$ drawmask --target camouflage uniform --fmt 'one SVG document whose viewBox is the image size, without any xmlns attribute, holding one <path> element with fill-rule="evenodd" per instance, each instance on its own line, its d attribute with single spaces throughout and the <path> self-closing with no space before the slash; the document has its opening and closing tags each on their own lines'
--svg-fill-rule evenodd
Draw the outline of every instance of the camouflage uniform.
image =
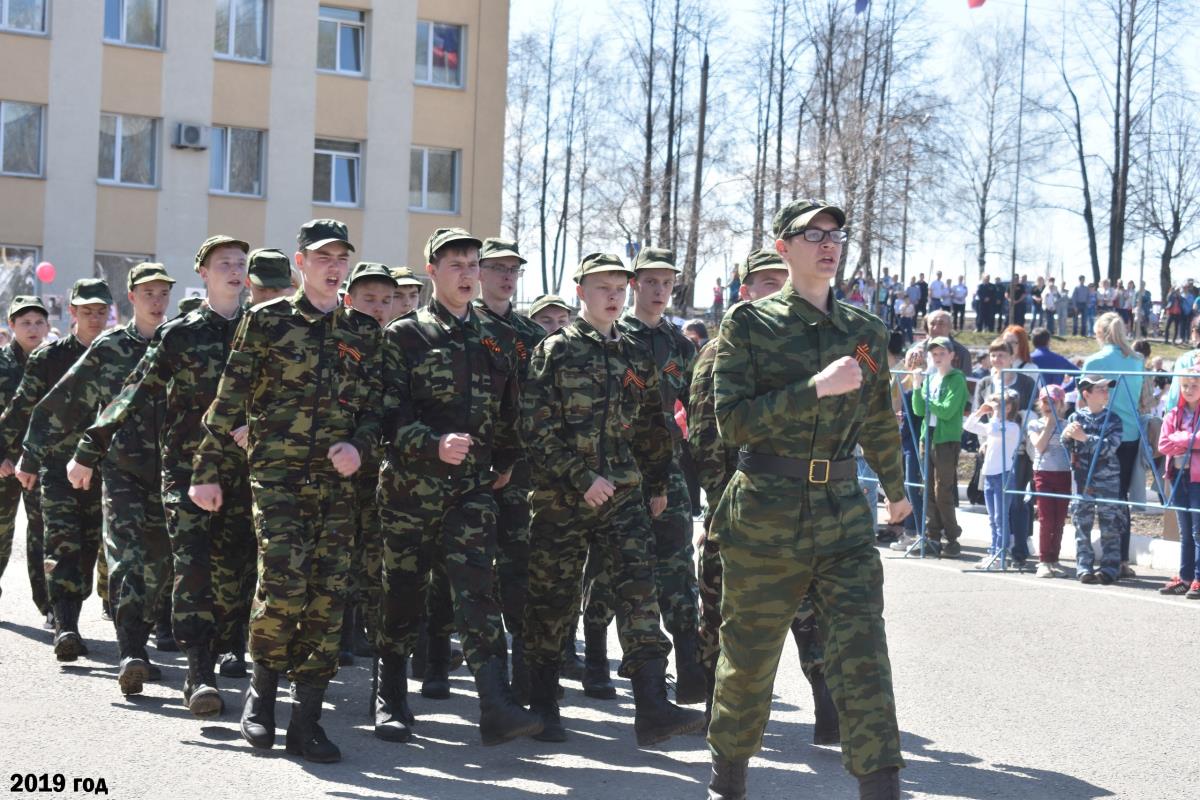
<svg viewBox="0 0 1200 800">
<path fill-rule="evenodd" d="M 230 468 L 231 432 L 248 422 L 248 458 L 255 531 L 258 541 L 258 580 L 249 627 L 250 652 L 256 664 L 284 673 L 294 682 L 323 689 L 337 670 L 338 643 L 346 598 L 354 527 L 354 480 L 339 475 L 326 455 L 335 443 L 348 442 L 367 458 L 377 445 L 379 433 L 380 378 L 379 327 L 371 317 L 341 306 L 328 313 L 317 310 L 302 292 L 257 306 L 243 315 L 213 401 L 203 419 L 207 431 L 195 455 L 191 484 L 229 484 L 241 467 Z"/>
<path fill-rule="evenodd" d="M 27 571 L 33 600 L 40 614 L 48 614 L 51 608 L 47 592 L 43 565 L 44 538 L 39 490 L 24 491 L 14 475 L 0 480 L 0 576 L 2 576 L 11 555 L 15 533 L 17 506 L 24 499 L 26 520 L 26 551 Z M 0 349 L 0 408 L 6 406 L 20 384 L 28 357 L 15 340 Z"/>
<path fill-rule="evenodd" d="M 1115 581 L 1120 575 L 1120 531 L 1125 519 L 1122 506 L 1110 503 L 1100 503 L 1087 498 L 1118 499 L 1120 486 L 1119 462 L 1115 453 L 1122 440 L 1122 421 L 1108 406 L 1096 415 L 1092 413 L 1081 398 L 1077 409 L 1068 419 L 1068 424 L 1078 422 L 1088 437 L 1083 443 L 1065 435 L 1060 437 L 1070 456 L 1076 485 L 1079 489 L 1079 497 L 1071 501 L 1070 509 L 1076 533 L 1077 575 L 1081 578 L 1093 571 L 1094 553 L 1091 538 L 1093 523 L 1098 521 L 1101 541 L 1100 573 Z"/>
</svg>

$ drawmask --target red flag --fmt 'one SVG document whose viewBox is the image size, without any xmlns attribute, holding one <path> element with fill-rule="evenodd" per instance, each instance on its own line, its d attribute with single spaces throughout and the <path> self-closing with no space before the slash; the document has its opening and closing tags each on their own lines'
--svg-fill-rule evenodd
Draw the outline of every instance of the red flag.
<svg viewBox="0 0 1200 800">
<path fill-rule="evenodd" d="M 984 4 L 985 0 L 967 0 L 969 9 L 974 9 L 982 7 Z"/>
</svg>

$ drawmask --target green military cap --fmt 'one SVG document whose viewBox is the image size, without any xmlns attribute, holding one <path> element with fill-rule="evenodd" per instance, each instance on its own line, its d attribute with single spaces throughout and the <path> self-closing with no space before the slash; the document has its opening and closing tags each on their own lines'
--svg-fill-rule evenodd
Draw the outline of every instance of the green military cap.
<svg viewBox="0 0 1200 800">
<path fill-rule="evenodd" d="M 845 226 L 846 216 L 843 210 L 822 200 L 809 199 L 794 201 L 786 205 L 775 214 L 772 224 L 773 233 L 778 240 L 795 234 L 803 230 L 812 219 L 822 213 L 828 213 L 836 219 L 839 226 Z"/>
<path fill-rule="evenodd" d="M 519 254 L 517 241 L 496 237 L 490 237 L 483 240 L 480 255 L 480 260 L 505 257 L 515 257 L 523 264 L 528 262 Z"/>
<path fill-rule="evenodd" d="M 100 303 L 110 305 L 114 302 L 111 293 L 107 284 L 103 279 L 78 279 L 73 286 L 70 295 L 70 305 L 82 305 Z"/>
<path fill-rule="evenodd" d="M 8 310 L 7 318 L 11 320 L 23 311 L 31 309 L 40 311 L 47 316 L 49 316 L 48 310 L 42 301 L 40 297 L 29 295 L 19 295 L 14 297 L 10 303 Z"/>
<path fill-rule="evenodd" d="M 282 289 L 291 288 L 292 284 L 291 259 L 279 249 L 269 248 L 259 248 L 252 251 L 249 255 L 247 272 L 249 282 L 258 288 L 273 289 Z"/>
<path fill-rule="evenodd" d="M 196 254 L 194 262 L 194 269 L 198 272 L 200 267 L 214 249 L 225 246 L 234 246 L 239 248 L 245 253 L 249 251 L 249 244 L 244 241 L 236 239 L 227 235 L 219 234 L 210 237 L 203 242 Z"/>
<path fill-rule="evenodd" d="M 127 278 L 127 286 L 130 291 L 138 285 L 155 281 L 162 281 L 172 284 L 176 282 L 167 272 L 163 264 L 151 262 L 141 262 L 130 269 Z"/>
<path fill-rule="evenodd" d="M 926 342 L 925 349 L 927 350 L 938 347 L 948 350 L 952 350 L 952 344 L 949 338 L 944 336 L 938 336 L 930 339 Z"/>
<path fill-rule="evenodd" d="M 381 263 L 373 262 L 358 262 L 350 271 L 346 286 L 348 291 L 357 280 L 368 278 L 377 278 L 395 284 L 396 280 L 389 267 Z"/>
<path fill-rule="evenodd" d="M 177 304 L 177 312 L 180 317 L 200 307 L 205 299 L 201 297 L 192 296 L 180 299 Z"/>
<path fill-rule="evenodd" d="M 613 254 L 593 253 L 584 257 L 580 263 L 574 275 L 574 279 L 578 284 L 585 275 L 604 272 L 622 272 L 631 277 L 635 274 L 630 268 L 626 266 L 619 256 Z"/>
<path fill-rule="evenodd" d="M 409 267 L 399 266 L 391 269 L 392 276 L 398 286 L 416 286 L 420 287 L 425 284 Z"/>
<path fill-rule="evenodd" d="M 325 245 L 336 242 L 344 244 L 352 253 L 356 250 L 349 240 L 347 226 L 338 220 L 330 219 L 313 219 L 301 226 L 297 237 L 300 250 L 308 250 L 317 249 Z"/>
<path fill-rule="evenodd" d="M 450 228 L 437 228 L 428 239 L 424 249 L 424 253 L 427 263 L 432 263 L 435 255 L 442 247 L 454 242 L 460 242 L 466 245 L 473 245 L 478 248 L 482 247 L 483 242 L 462 228 L 452 227 Z"/>
<path fill-rule="evenodd" d="M 752 252 L 743 263 L 739 264 L 737 268 L 737 274 L 740 281 L 744 282 L 751 273 L 762 270 L 771 269 L 786 269 L 786 265 L 776 251 L 772 248 L 762 248 Z"/>
<path fill-rule="evenodd" d="M 658 268 L 671 270 L 677 274 L 683 271 L 675 265 L 675 257 L 673 252 L 663 248 L 647 247 L 640 250 L 635 260 L 633 268 L 634 273 L 643 269 L 653 269 Z"/>
<path fill-rule="evenodd" d="M 569 312 L 572 310 L 562 298 L 556 295 L 546 294 L 535 299 L 528 312 L 528 316 L 532 317 L 545 308 L 557 306 Z"/>
</svg>

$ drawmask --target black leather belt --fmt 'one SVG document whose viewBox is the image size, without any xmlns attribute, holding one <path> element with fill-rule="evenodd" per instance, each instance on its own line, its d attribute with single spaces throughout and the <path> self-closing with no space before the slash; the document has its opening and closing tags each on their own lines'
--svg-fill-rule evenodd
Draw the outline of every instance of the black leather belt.
<svg viewBox="0 0 1200 800">
<path fill-rule="evenodd" d="M 857 479 L 857 460 L 853 458 L 839 460 L 817 459 L 800 459 L 756 453 L 739 450 L 737 469 L 748 474 L 767 474 L 804 480 L 812 484 L 825 484 L 831 481 Z"/>
</svg>

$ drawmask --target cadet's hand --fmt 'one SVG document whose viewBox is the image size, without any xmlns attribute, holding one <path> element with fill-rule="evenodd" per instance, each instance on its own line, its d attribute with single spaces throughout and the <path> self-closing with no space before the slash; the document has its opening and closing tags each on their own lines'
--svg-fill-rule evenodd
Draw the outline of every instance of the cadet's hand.
<svg viewBox="0 0 1200 800">
<path fill-rule="evenodd" d="M 349 477 L 355 473 L 361 466 L 361 457 L 356 447 L 348 442 L 339 442 L 331 447 L 327 455 L 337 472 L 344 478 Z"/>
<path fill-rule="evenodd" d="M 513 470 L 510 466 L 508 470 L 501 474 L 492 485 L 492 490 L 499 490 L 505 487 L 511 480 Z"/>
<path fill-rule="evenodd" d="M 248 425 L 243 425 L 233 431 L 231 435 L 238 447 L 245 449 L 248 447 Z"/>
<path fill-rule="evenodd" d="M 598 508 L 614 496 L 615 490 L 615 485 L 603 477 L 597 477 L 584 495 L 584 499 L 591 508 Z"/>
<path fill-rule="evenodd" d="M 442 436 L 439 442 L 438 455 L 442 461 L 453 466 L 460 465 L 466 458 L 472 441 L 469 434 L 450 433 Z"/>
<path fill-rule="evenodd" d="M 6 478 L 14 475 L 14 467 L 11 459 L 4 459 L 0 464 L 0 478 Z"/>
<path fill-rule="evenodd" d="M 658 518 L 666 509 L 668 500 L 667 495 L 663 494 L 651 498 L 649 504 L 649 513 L 652 518 Z"/>
<path fill-rule="evenodd" d="M 188 494 L 193 503 L 203 510 L 210 512 L 218 512 L 222 504 L 222 491 L 220 485 L 215 483 L 207 484 L 193 484 L 189 489 Z"/>
<path fill-rule="evenodd" d="M 67 477 L 73 488 L 80 490 L 85 490 L 89 489 L 94 472 L 93 468 L 82 465 L 71 459 L 67 466 Z"/>
<path fill-rule="evenodd" d="M 36 473 L 27 472 L 17 469 L 15 475 L 18 481 L 25 490 L 29 491 L 33 490 L 37 483 L 38 478 Z"/>
<path fill-rule="evenodd" d="M 837 360 L 818 373 L 816 377 L 816 392 L 818 397 L 835 396 L 846 394 L 858 390 L 862 383 L 862 369 L 856 360 L 848 355 Z"/>
<path fill-rule="evenodd" d="M 903 498 L 897 502 L 887 501 L 885 506 L 889 516 L 889 524 L 893 525 L 897 525 L 912 514 L 912 507 L 910 502 L 907 498 Z"/>
</svg>

